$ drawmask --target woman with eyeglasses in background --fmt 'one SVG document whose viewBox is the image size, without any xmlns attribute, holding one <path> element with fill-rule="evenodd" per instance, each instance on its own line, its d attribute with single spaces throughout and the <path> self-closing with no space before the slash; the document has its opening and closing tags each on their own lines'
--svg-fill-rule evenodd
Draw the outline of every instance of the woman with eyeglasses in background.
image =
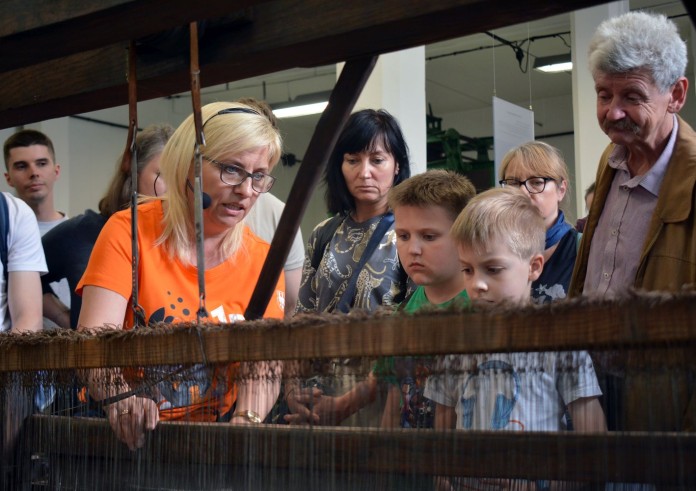
<svg viewBox="0 0 696 491">
<path fill-rule="evenodd" d="M 518 187 L 529 196 L 532 202 L 540 212 L 546 225 L 546 241 L 544 255 L 544 268 L 540 277 L 532 283 L 532 297 L 536 303 L 545 303 L 566 298 L 577 253 L 578 232 L 566 220 L 560 206 L 568 190 L 569 182 L 568 170 L 560 151 L 551 145 L 536 140 L 519 146 L 509 151 L 502 159 L 499 183 L 503 186 Z"/>
<path fill-rule="evenodd" d="M 240 103 L 212 103 L 201 108 L 205 143 L 200 148 L 202 156 L 203 251 L 205 267 L 205 322 L 229 323 L 242 320 L 270 246 L 252 233 L 242 222 L 259 195 L 270 190 L 275 179 L 269 175 L 281 156 L 281 136 L 268 119 L 253 108 Z M 123 393 L 146 386 L 139 379 L 117 369 L 94 369 L 88 375 L 90 396 L 103 403 L 110 423 L 118 438 L 134 450 L 143 445 L 146 430 L 153 430 L 159 420 L 212 421 L 229 421 L 233 424 L 258 423 L 266 417 L 278 395 L 280 379 L 276 363 L 259 363 L 197 365 L 184 369 L 166 367 L 159 376 L 153 371 L 143 370 L 156 384 L 125 398 Z M 161 178 L 168 188 L 164 195 L 137 207 L 139 264 L 139 302 L 146 324 L 197 322 L 200 299 L 194 217 L 194 170 L 195 128 L 192 114 L 176 130 L 163 150 L 160 162 Z M 123 211 L 113 215 L 102 230 L 79 286 L 84 300 L 77 328 L 91 332 L 133 328 L 131 261 L 131 212 Z M 282 274 L 264 317 L 283 319 L 284 281 Z M 240 379 L 251 373 L 256 377 Z"/>
<path fill-rule="evenodd" d="M 59 224 L 41 238 L 46 257 L 49 272 L 42 277 L 44 315 L 62 328 L 76 328 L 82 301 L 81 297 L 74 292 L 86 268 L 93 247 L 101 230 L 109 217 L 117 211 L 128 208 L 130 204 L 131 182 L 130 170 L 124 169 L 121 157 L 117 164 L 117 168 L 105 194 L 99 202 L 99 212 L 88 209 L 85 213 L 71 218 Z M 161 195 L 165 190 L 163 180 L 158 178 L 160 154 L 175 129 L 168 124 L 153 124 L 144 128 L 136 137 L 138 184 L 138 193 L 144 197 Z M 58 281 L 67 278 L 71 293 L 71 304 L 69 309 L 53 294 L 50 283 Z"/>
</svg>

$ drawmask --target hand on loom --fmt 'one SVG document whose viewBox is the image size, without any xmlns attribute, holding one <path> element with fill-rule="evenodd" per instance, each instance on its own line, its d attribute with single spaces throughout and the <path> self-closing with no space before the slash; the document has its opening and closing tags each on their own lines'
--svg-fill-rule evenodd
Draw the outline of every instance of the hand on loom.
<svg viewBox="0 0 696 491">
<path fill-rule="evenodd" d="M 321 389 L 314 387 L 301 388 L 297 386 L 286 395 L 288 407 L 291 413 L 284 417 L 287 422 L 292 425 L 315 424 L 321 424 L 322 399 L 333 399 L 323 395 Z"/>
<path fill-rule="evenodd" d="M 145 431 L 153 431 L 159 421 L 159 413 L 156 403 L 150 399 L 132 396 L 110 405 L 106 409 L 109 421 L 117 437 L 123 442 L 133 451 L 143 446 L 145 442 Z"/>
</svg>

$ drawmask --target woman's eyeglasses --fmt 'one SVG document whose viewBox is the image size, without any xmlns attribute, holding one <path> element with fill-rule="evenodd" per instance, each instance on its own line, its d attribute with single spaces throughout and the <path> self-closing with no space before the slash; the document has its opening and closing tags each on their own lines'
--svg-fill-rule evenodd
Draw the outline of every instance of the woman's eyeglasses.
<svg viewBox="0 0 696 491">
<path fill-rule="evenodd" d="M 547 182 L 557 180 L 550 177 L 531 177 L 523 181 L 520 181 L 516 179 L 503 179 L 498 182 L 503 187 L 516 187 L 520 188 L 524 186 L 530 194 L 537 194 L 542 193 L 545 189 Z"/>
<path fill-rule="evenodd" d="M 242 184 L 247 178 L 251 178 L 251 185 L 253 190 L 259 193 L 267 193 L 272 187 L 276 178 L 270 175 L 260 172 L 251 173 L 240 167 L 234 164 L 221 162 L 203 155 L 202 157 L 220 169 L 220 178 L 222 182 L 228 185 L 235 186 Z"/>
</svg>

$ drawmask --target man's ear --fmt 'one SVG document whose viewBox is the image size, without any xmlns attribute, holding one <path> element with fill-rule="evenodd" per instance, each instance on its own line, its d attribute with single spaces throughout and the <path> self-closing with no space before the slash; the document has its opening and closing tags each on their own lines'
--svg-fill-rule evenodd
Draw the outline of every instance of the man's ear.
<svg viewBox="0 0 696 491">
<path fill-rule="evenodd" d="M 8 172 L 4 173 L 4 174 L 6 181 L 9 186 L 14 188 L 14 186 L 12 182 L 11 178 Z"/>
<path fill-rule="evenodd" d="M 685 103 L 688 89 L 688 80 L 684 77 L 680 77 L 670 90 L 671 99 L 668 107 L 668 111 L 672 113 L 677 113 L 681 110 Z"/>
<path fill-rule="evenodd" d="M 542 254 L 538 254 L 533 256 L 530 260 L 530 265 L 528 281 L 531 283 L 539 278 L 541 274 L 543 269 L 544 259 Z"/>
</svg>

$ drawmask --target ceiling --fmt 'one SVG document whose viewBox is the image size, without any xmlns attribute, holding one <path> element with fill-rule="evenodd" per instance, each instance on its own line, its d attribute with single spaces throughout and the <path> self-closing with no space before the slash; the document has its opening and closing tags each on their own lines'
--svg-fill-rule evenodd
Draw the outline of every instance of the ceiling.
<svg viewBox="0 0 696 491">
<path fill-rule="evenodd" d="M 499 29 L 493 32 L 496 36 L 519 45 L 524 51 L 524 60 L 518 65 L 513 48 L 482 33 L 431 45 L 426 47 L 427 98 L 435 113 L 467 111 L 490 106 L 493 93 L 509 101 L 532 101 L 540 97 L 570 96 L 572 92 L 570 72 L 549 74 L 533 70 L 534 58 L 570 53 L 570 14 L 563 14 L 532 22 Z M 687 38 L 690 34 L 689 24 L 690 20 L 681 1 L 668 1 L 643 0 L 630 2 L 631 10 L 647 8 L 675 18 L 683 37 Z M 458 55 L 444 56 L 453 53 L 463 53 Z"/>
<path fill-rule="evenodd" d="M 435 115 L 475 110 L 490 107 L 492 94 L 513 102 L 533 101 L 541 97 L 572 97 L 571 73 L 545 74 L 532 69 L 535 57 L 570 53 L 570 14 L 563 14 L 527 23 L 496 29 L 493 33 L 499 40 L 484 33 L 449 40 L 426 46 L 426 86 L 427 102 Z M 231 100 L 242 95 L 263 98 L 272 103 L 283 102 L 302 94 L 331 90 L 336 78 L 334 65 L 308 69 L 294 69 L 209 88 L 204 90 L 203 102 L 224 99 Z M 648 9 L 663 13 L 674 19 L 689 46 L 690 20 L 681 1 L 635 0 L 630 2 L 631 9 Z M 318 120 L 318 115 L 298 118 L 283 123 L 313 128 Z M 515 50 L 505 41 L 517 45 L 524 54 L 522 61 L 518 63 Z"/>
</svg>

